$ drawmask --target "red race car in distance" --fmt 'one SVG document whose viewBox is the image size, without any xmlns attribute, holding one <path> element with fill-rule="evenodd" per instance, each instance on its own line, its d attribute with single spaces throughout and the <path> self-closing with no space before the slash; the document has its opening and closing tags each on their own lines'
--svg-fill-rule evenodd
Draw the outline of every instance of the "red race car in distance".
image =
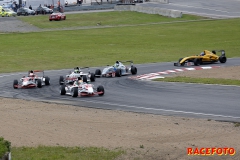
<svg viewBox="0 0 240 160">
<path fill-rule="evenodd" d="M 60 13 L 53 13 L 50 15 L 49 16 L 49 21 L 56 20 L 60 21 L 61 20 L 66 20 L 66 15 L 62 13 L 58 12 Z"/>
</svg>

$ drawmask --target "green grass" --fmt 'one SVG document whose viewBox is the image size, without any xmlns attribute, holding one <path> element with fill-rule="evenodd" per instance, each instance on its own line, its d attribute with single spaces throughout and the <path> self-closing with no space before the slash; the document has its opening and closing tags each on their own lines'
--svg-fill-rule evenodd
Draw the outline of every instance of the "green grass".
<svg viewBox="0 0 240 160">
<path fill-rule="evenodd" d="M 0 137 L 0 159 L 4 156 L 6 152 L 10 152 L 11 148 L 11 143 L 3 138 L 4 137 Z"/>
<path fill-rule="evenodd" d="M 117 60 L 134 60 L 134 63 L 168 62 L 176 61 L 181 57 L 198 54 L 205 49 L 226 49 L 226 57 L 239 57 L 240 46 L 239 41 L 240 34 L 239 30 L 240 26 L 240 19 L 229 19 L 227 20 L 221 20 L 194 22 L 163 24 L 129 27 L 122 27 L 95 29 L 76 30 L 66 31 L 59 31 L 32 33 L 22 33 L 2 34 L 0 37 L 1 46 L 0 53 L 0 73 L 6 72 L 25 71 L 32 69 L 42 69 L 46 70 L 53 69 L 71 68 L 74 66 L 103 66 L 108 64 L 112 64 Z"/>
<path fill-rule="evenodd" d="M 209 84 L 213 84 L 230 85 L 236 85 L 240 86 L 240 80 L 223 79 L 213 78 L 196 78 L 186 77 L 179 76 L 175 77 L 167 77 L 153 80 L 155 81 L 159 81 L 172 82 L 177 82 L 192 83 L 196 83 Z"/>
<path fill-rule="evenodd" d="M 203 19 L 203 17 L 196 16 L 190 15 L 185 15 L 184 14 L 182 18 L 172 18 L 164 17 L 159 15 L 147 14 L 136 12 L 124 11 L 126 12 L 113 11 L 115 12 L 107 12 L 91 13 L 67 14 L 66 16 L 67 20 L 65 21 L 51 21 L 50 23 L 49 18 L 48 20 L 49 15 L 43 15 L 31 16 L 25 17 L 27 16 L 22 16 L 18 17 L 19 19 L 24 21 L 28 23 L 43 29 L 58 28 L 76 27 L 95 26 L 97 25 L 97 23 L 101 22 L 101 26 L 108 26 L 127 25 L 146 24 L 150 23 L 169 22 L 178 20 L 179 21 L 192 20 L 196 20 Z"/>
<path fill-rule="evenodd" d="M 120 150 L 110 150 L 102 148 L 88 147 L 89 148 L 79 147 L 56 147 L 41 146 L 37 147 L 13 147 L 12 150 L 12 160 L 112 160 L 124 153 L 124 151 Z"/>
</svg>

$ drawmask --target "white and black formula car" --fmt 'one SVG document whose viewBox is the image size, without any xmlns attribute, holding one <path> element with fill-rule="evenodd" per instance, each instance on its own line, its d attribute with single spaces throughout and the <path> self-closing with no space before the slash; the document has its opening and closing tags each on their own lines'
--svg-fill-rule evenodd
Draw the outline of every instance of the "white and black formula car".
<svg viewBox="0 0 240 160">
<path fill-rule="evenodd" d="M 75 67 L 74 70 L 75 71 L 70 71 L 70 73 L 64 77 L 65 76 L 60 76 L 59 80 L 59 84 L 61 85 L 64 84 L 68 84 L 72 85 L 74 82 L 75 81 L 79 78 L 77 77 L 82 77 L 80 78 L 84 81 L 82 82 L 94 82 L 95 80 L 95 74 L 90 72 L 89 70 L 88 73 L 84 73 L 79 67 Z M 90 67 L 85 67 L 81 69 L 89 68 Z"/>
<path fill-rule="evenodd" d="M 113 66 L 109 66 L 103 69 L 103 71 L 102 71 L 99 69 L 98 68 L 95 72 L 95 76 L 98 77 L 120 77 L 124 75 L 136 75 L 137 73 L 137 68 L 133 65 L 133 61 L 116 61 L 116 62 Z M 131 64 L 128 66 L 126 66 L 122 63 L 126 63 L 128 62 Z"/>
</svg>

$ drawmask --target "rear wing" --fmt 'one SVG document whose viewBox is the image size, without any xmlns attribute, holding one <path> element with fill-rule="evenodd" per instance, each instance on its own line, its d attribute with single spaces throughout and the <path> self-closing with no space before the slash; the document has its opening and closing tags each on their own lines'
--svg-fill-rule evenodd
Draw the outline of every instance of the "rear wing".
<svg viewBox="0 0 240 160">
<path fill-rule="evenodd" d="M 33 73 L 43 73 L 43 77 L 44 75 L 44 70 L 33 70 Z M 28 71 L 28 76 L 30 73 L 30 71 Z"/>
<path fill-rule="evenodd" d="M 225 56 L 225 50 L 212 50 L 212 53 L 216 54 L 217 52 L 221 52 L 221 56 Z"/>
<path fill-rule="evenodd" d="M 124 63 L 128 63 L 129 62 L 132 67 L 133 65 L 133 61 L 131 60 L 127 60 L 129 61 L 120 61 L 118 62 Z"/>
</svg>

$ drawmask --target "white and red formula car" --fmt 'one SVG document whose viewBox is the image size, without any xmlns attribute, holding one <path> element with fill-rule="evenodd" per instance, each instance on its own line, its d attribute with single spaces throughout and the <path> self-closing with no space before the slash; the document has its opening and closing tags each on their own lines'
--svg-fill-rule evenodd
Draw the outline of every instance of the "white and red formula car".
<svg viewBox="0 0 240 160">
<path fill-rule="evenodd" d="M 92 96 L 96 95 L 103 96 L 104 94 L 104 87 L 101 85 L 100 85 L 96 88 L 95 89 L 93 84 L 91 84 L 87 83 L 82 81 L 82 82 L 75 81 L 73 85 L 64 85 L 66 84 L 60 85 L 60 94 L 63 95 L 71 95 L 72 97 L 85 96 Z"/>
<path fill-rule="evenodd" d="M 48 76 L 44 76 L 44 72 L 44 71 L 36 71 L 38 70 L 32 71 L 32 70 L 28 72 L 28 76 L 23 76 L 20 80 L 20 85 L 18 81 L 19 80 L 14 80 L 13 83 L 13 87 L 14 89 L 23 88 L 34 88 L 36 87 L 40 88 L 44 85 L 50 85 L 50 78 Z M 36 72 L 37 73 L 38 73 L 41 72 L 43 75 L 42 77 L 37 76 Z"/>
</svg>

